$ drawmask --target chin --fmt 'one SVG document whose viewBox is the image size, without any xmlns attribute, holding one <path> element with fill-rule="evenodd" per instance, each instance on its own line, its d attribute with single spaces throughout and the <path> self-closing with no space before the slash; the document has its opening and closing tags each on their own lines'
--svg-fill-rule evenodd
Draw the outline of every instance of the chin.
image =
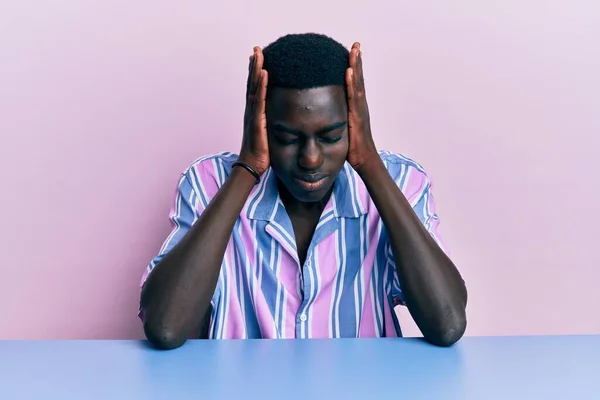
<svg viewBox="0 0 600 400">
<path fill-rule="evenodd" d="M 292 191 L 290 191 L 292 194 L 298 201 L 307 203 L 314 202 L 319 202 L 323 200 L 327 196 L 331 189 L 332 185 L 328 185 L 328 186 L 318 190 L 314 191 L 307 191 L 297 187 Z"/>
<path fill-rule="evenodd" d="M 310 192 L 306 193 L 298 193 L 294 194 L 294 197 L 299 201 L 305 203 L 318 202 L 322 201 L 325 196 L 326 195 L 320 194 L 322 193 L 317 194 L 314 192 Z"/>
</svg>

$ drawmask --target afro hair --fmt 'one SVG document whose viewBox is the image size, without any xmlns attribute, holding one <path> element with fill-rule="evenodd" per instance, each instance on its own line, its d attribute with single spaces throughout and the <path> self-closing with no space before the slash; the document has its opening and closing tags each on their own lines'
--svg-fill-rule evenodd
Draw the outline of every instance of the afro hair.
<svg viewBox="0 0 600 400">
<path fill-rule="evenodd" d="M 268 86 L 301 90 L 327 86 L 345 86 L 345 72 L 349 65 L 349 52 L 343 45 L 326 35 L 313 33 L 306 33 L 302 34 L 289 34 L 280 38 L 263 49 L 264 59 L 263 69 L 267 70 L 269 75 Z"/>
</svg>

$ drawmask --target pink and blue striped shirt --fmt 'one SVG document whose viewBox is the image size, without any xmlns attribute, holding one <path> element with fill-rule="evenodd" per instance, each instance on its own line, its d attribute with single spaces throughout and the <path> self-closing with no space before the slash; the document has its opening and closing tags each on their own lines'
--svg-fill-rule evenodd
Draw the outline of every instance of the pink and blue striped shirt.
<svg viewBox="0 0 600 400">
<path fill-rule="evenodd" d="M 292 225 L 278 193 L 276 177 L 271 169 L 267 170 L 250 194 L 236 222 L 224 256 L 216 289 L 211 302 L 213 307 L 209 327 L 209 337 L 217 339 L 270 338 L 394 337 L 402 335 L 394 307 L 404 303 L 396 272 L 394 259 L 385 226 L 364 184 L 347 162 L 336 179 L 332 195 L 324 208 L 311 242 L 304 265 L 299 263 Z M 221 153 L 198 159 L 181 175 L 174 204 L 170 214 L 173 228 L 156 257 L 152 260 L 142 278 L 142 285 L 155 265 L 173 248 L 197 220 L 227 178 L 238 155 L 230 153 Z M 431 181 L 421 166 L 405 156 L 384 151 L 380 155 L 389 173 L 409 201 L 415 212 L 438 244 L 442 246 L 437 230 L 439 223 L 431 190 Z"/>
</svg>

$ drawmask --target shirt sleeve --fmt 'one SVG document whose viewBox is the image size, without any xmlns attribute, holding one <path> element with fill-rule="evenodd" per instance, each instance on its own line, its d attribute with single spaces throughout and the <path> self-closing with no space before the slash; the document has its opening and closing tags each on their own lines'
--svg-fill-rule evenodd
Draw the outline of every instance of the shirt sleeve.
<svg viewBox="0 0 600 400">
<path fill-rule="evenodd" d="M 427 230 L 442 250 L 446 253 L 448 253 L 447 249 L 441 237 L 439 230 L 440 219 L 437 213 L 433 193 L 433 182 L 425 175 L 423 186 L 420 197 L 413 205 L 413 209 Z"/>
<path fill-rule="evenodd" d="M 218 176 L 222 171 L 222 164 L 219 160 L 212 158 L 194 164 L 184 173 L 180 177 L 175 194 L 175 198 L 169 214 L 172 229 L 157 254 L 148 265 L 141 279 L 140 286 L 143 286 L 148 276 L 156 265 L 162 260 L 166 254 L 174 248 L 190 229 L 198 219 L 218 190 L 220 186 Z"/>
<path fill-rule="evenodd" d="M 162 245 L 158 253 L 147 266 L 141 278 L 140 287 L 144 285 L 149 275 L 157 264 L 173 249 L 191 228 L 201 215 L 221 186 L 225 178 L 224 161 L 216 157 L 208 157 L 195 163 L 185 172 L 180 177 L 175 194 L 175 198 L 169 214 L 172 228 L 170 233 Z M 143 320 L 141 304 L 138 310 L 138 316 Z"/>
<path fill-rule="evenodd" d="M 422 166 L 407 158 L 400 155 L 389 154 L 383 156 L 384 162 L 391 176 L 394 180 L 411 205 L 413 210 L 429 233 L 441 249 L 449 256 L 449 253 L 445 245 L 439 232 L 440 219 L 437 213 L 433 191 L 433 183 L 425 171 Z M 392 283 L 390 290 L 391 300 L 393 305 L 404 305 L 404 300 L 395 269 L 395 263 L 390 243 L 387 241 L 386 248 L 389 272 L 389 277 Z"/>
<path fill-rule="evenodd" d="M 440 219 L 437 213 L 435 201 L 433 193 L 433 183 L 421 165 L 401 155 L 393 154 L 388 153 L 382 157 L 390 175 L 410 203 L 415 213 L 433 238 L 443 251 L 448 253 L 445 245 L 439 232 Z"/>
</svg>

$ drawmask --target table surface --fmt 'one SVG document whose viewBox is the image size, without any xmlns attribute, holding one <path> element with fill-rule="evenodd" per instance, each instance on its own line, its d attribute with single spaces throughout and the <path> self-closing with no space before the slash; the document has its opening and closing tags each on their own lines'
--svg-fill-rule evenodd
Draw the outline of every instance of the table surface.
<svg viewBox="0 0 600 400">
<path fill-rule="evenodd" d="M 584 336 L 467 337 L 451 348 L 437 348 L 418 339 L 259 340 L 195 340 L 174 351 L 155 351 L 145 341 L 0 341 L 0 399 L 188 399 L 376 399 L 380 398 L 419 399 L 600 399 L 600 335 Z"/>
</svg>

